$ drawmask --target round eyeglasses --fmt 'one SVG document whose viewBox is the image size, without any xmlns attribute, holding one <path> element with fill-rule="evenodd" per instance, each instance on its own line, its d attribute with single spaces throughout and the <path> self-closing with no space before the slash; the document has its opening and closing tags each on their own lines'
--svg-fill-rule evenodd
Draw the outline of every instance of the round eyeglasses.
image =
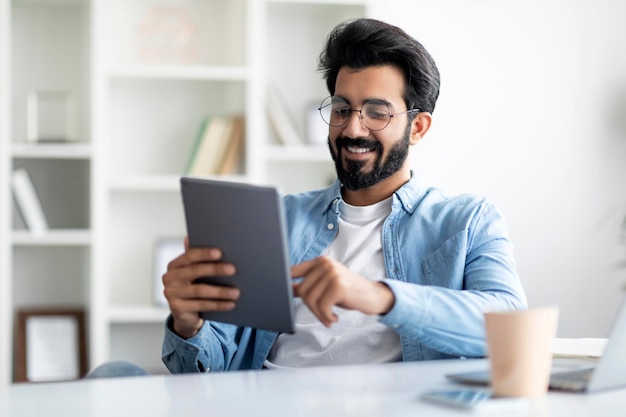
<svg viewBox="0 0 626 417">
<path fill-rule="evenodd" d="M 382 130 L 388 126 L 392 117 L 408 113 L 419 112 L 419 109 L 413 109 L 393 114 L 390 111 L 389 106 L 385 101 L 376 99 L 366 101 L 363 105 L 361 109 L 351 109 L 347 101 L 340 97 L 334 96 L 329 96 L 323 100 L 319 108 L 320 114 L 325 123 L 332 127 L 340 127 L 346 124 L 353 112 L 359 113 L 359 119 L 364 126 L 371 131 L 377 131 Z"/>
</svg>

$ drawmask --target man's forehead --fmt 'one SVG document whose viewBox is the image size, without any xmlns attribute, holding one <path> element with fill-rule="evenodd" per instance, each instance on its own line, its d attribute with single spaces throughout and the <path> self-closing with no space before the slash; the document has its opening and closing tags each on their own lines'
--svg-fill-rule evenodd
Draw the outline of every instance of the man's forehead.
<svg viewBox="0 0 626 417">
<path fill-rule="evenodd" d="M 404 96 L 405 84 L 403 75 L 401 70 L 394 66 L 388 65 L 381 65 L 361 68 L 356 68 L 344 66 L 340 70 L 337 77 L 335 87 L 335 96 L 341 97 L 352 105 L 360 105 L 366 101 L 377 100 L 381 100 L 387 103 L 391 106 L 395 105 L 398 106 L 404 102 Z"/>
</svg>

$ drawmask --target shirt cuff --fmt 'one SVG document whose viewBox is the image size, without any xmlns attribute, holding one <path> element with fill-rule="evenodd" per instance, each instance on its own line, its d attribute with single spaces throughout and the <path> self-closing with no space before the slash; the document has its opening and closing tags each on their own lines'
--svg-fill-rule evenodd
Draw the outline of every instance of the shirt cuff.
<svg viewBox="0 0 626 417">
<path fill-rule="evenodd" d="M 394 304 L 389 312 L 380 316 L 379 321 L 393 329 L 400 334 L 405 326 L 414 331 L 416 322 L 419 325 L 424 326 L 427 320 L 428 302 L 427 297 L 418 284 L 404 282 L 392 279 L 385 279 L 381 281 L 388 286 L 394 294 L 395 300 Z M 410 288 L 405 287 L 410 286 Z"/>
<path fill-rule="evenodd" d="M 205 338 L 206 332 L 210 332 L 208 321 L 206 321 L 196 335 L 189 339 L 185 339 L 181 337 L 173 331 L 173 319 L 171 315 L 166 319 L 165 333 L 162 353 L 163 359 L 176 354 L 182 363 L 182 368 L 174 370 L 174 372 L 209 372 L 210 368 L 208 365 L 209 361 L 207 355 L 200 347 Z"/>
</svg>

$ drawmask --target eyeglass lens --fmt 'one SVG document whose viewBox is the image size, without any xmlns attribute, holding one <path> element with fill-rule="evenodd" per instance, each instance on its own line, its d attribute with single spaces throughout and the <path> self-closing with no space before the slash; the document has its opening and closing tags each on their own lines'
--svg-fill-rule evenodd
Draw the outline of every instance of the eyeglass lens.
<svg viewBox="0 0 626 417">
<path fill-rule="evenodd" d="M 335 96 L 331 96 L 324 99 L 320 106 L 320 113 L 323 120 L 332 127 L 338 127 L 346 124 L 352 112 L 358 112 L 364 126 L 370 130 L 374 131 L 383 129 L 389 124 L 391 116 L 389 108 L 387 104 L 381 101 L 369 101 L 365 102 L 360 110 L 351 110 L 349 104 L 343 99 Z"/>
</svg>

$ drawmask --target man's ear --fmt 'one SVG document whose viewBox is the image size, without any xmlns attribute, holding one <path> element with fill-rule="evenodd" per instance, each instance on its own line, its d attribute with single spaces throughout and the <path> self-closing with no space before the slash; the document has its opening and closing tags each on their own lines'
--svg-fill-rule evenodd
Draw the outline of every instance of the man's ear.
<svg viewBox="0 0 626 417">
<path fill-rule="evenodd" d="M 431 125 L 432 121 L 432 117 L 430 113 L 426 112 L 419 112 L 412 121 L 411 129 L 410 144 L 413 145 L 417 144 L 425 135 L 429 129 Z"/>
</svg>

